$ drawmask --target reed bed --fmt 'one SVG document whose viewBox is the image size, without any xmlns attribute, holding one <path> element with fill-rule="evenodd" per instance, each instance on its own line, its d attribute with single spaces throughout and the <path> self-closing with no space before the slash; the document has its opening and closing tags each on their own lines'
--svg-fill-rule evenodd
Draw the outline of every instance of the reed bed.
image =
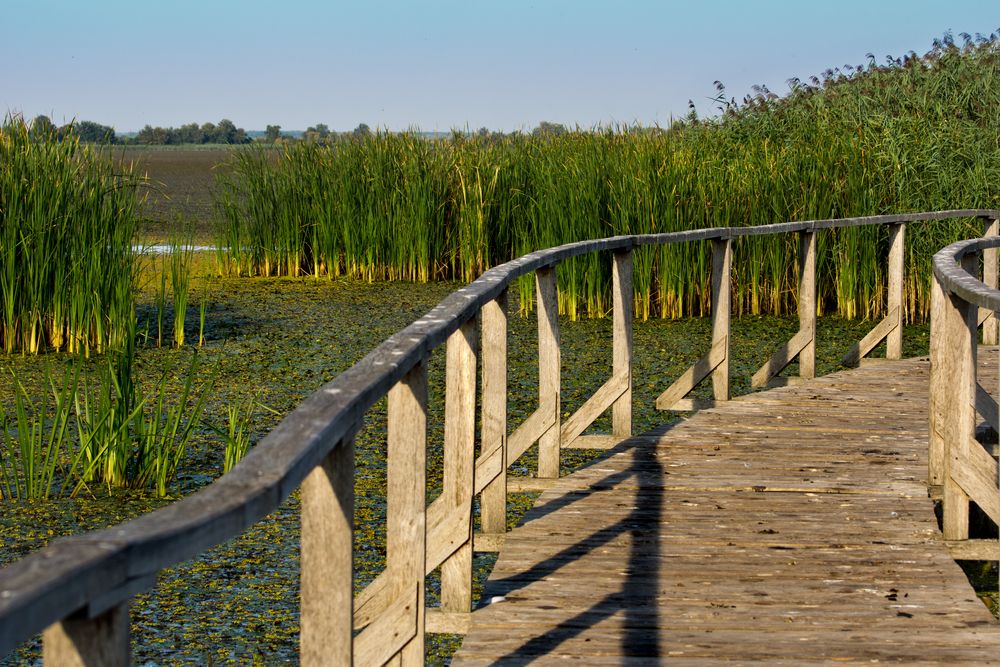
<svg viewBox="0 0 1000 667">
<path fill-rule="evenodd" d="M 238 153 L 232 173 L 221 178 L 219 209 L 225 221 L 225 268 L 237 274 L 334 276 L 344 274 L 366 279 L 471 279 L 489 267 L 534 249 L 595 237 L 965 207 L 998 207 L 1000 175 L 1000 44 L 995 35 L 958 45 L 948 36 L 925 55 L 830 71 L 808 83 L 791 81 L 792 93 L 780 99 L 765 91 L 740 103 L 719 96 L 720 117 L 705 121 L 693 114 L 665 129 L 627 127 L 552 135 L 466 136 L 430 141 L 413 134 L 381 134 L 338 142 L 327 147 L 301 143 L 280 151 L 252 150 Z M 823 232 L 819 240 L 820 310 L 837 310 L 847 318 L 873 318 L 884 309 L 887 230 L 871 227 Z M 710 255 L 707 242 L 638 250 L 636 257 L 636 313 L 641 317 L 675 318 L 708 312 Z M 734 253 L 734 309 L 745 314 L 782 314 L 795 308 L 796 258 L 794 237 L 769 236 L 740 239 Z M 980 233 L 969 221 L 912 225 L 907 238 L 907 316 L 912 320 L 927 316 L 930 252 L 960 236 Z M 609 262 L 595 255 L 561 264 L 559 275 L 562 308 L 571 316 L 607 312 Z M 523 302 L 530 304 L 530 283 L 522 284 Z"/>
<path fill-rule="evenodd" d="M 0 345 L 6 353 L 19 352 L 33 354 L 48 348 L 84 354 L 122 346 L 128 320 L 134 318 L 134 291 L 137 267 L 132 246 L 137 225 L 136 194 L 140 178 L 126 166 L 115 165 L 109 155 L 82 143 L 72 135 L 62 138 L 33 136 L 20 118 L 9 118 L 0 128 L 0 292 L 3 301 L 0 316 Z"/>
</svg>

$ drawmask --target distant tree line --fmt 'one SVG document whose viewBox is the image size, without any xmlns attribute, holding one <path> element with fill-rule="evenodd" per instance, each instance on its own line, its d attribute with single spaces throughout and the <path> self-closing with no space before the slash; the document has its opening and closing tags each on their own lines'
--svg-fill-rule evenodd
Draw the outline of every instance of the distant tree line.
<svg viewBox="0 0 1000 667">
<path fill-rule="evenodd" d="M 45 115 L 38 115 L 30 124 L 32 134 L 39 137 L 55 136 L 59 140 L 71 132 L 82 141 L 109 144 L 164 145 L 195 144 L 247 144 L 252 142 L 245 129 L 237 127 L 230 119 L 223 119 L 216 124 L 210 122 L 199 125 L 194 122 L 177 127 L 153 127 L 148 124 L 133 137 L 118 136 L 112 127 L 89 121 L 72 122 L 58 127 Z"/>
</svg>

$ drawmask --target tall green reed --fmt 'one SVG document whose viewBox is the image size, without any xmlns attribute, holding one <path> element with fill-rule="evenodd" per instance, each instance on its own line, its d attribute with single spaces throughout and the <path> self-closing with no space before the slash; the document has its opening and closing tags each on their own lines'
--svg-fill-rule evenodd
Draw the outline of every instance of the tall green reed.
<svg viewBox="0 0 1000 667">
<path fill-rule="evenodd" d="M 353 138 L 325 147 L 305 143 L 280 150 L 238 153 L 232 175 L 222 177 L 219 206 L 225 222 L 229 269 L 242 274 L 328 276 L 345 274 L 366 279 L 471 279 L 490 266 L 533 250 L 586 238 L 938 209 L 1000 206 L 1000 53 L 996 36 L 959 46 L 945 39 L 924 56 L 828 72 L 811 83 L 792 82 L 792 93 L 780 99 L 767 94 L 723 104 L 720 118 L 685 118 L 665 129 L 626 127 L 552 135 L 464 136 L 430 140 L 409 133 Z M 847 317 L 876 317 L 885 307 L 886 230 L 869 227 L 822 232 L 818 241 L 820 311 L 835 309 Z M 638 251 L 635 262 L 636 312 L 641 316 L 679 317 L 707 313 L 710 300 L 710 244 L 692 243 Z M 733 258 L 734 309 L 741 313 L 784 313 L 796 309 L 796 240 L 790 236 L 765 236 L 739 240 Z M 561 263 L 558 278 L 564 312 L 600 316 L 607 310 L 610 262 L 594 254 Z M 907 317 L 923 317 L 928 309 L 929 250 L 969 232 L 968 222 L 915 225 L 907 236 Z M 534 288 L 528 277 L 518 282 L 522 307 L 530 307 Z"/>
</svg>

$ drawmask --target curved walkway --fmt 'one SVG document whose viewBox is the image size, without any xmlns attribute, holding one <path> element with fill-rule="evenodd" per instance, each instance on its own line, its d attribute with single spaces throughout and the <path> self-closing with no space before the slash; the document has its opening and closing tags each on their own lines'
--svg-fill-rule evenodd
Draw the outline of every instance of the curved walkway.
<svg viewBox="0 0 1000 667">
<path fill-rule="evenodd" d="M 926 487 L 928 362 L 924 359 L 872 364 L 798 385 L 747 396 L 699 413 L 662 433 L 637 437 L 615 448 L 609 458 L 556 482 L 506 540 L 483 597 L 494 602 L 476 612 L 454 665 L 564 661 L 615 664 L 817 663 L 845 661 L 968 664 L 1000 663 L 1000 630 L 943 544 Z"/>
</svg>

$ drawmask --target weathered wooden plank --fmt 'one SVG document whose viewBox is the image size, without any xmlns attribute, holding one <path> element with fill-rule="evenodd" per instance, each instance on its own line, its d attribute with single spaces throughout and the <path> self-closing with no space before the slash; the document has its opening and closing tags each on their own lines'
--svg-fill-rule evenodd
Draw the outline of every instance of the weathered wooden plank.
<svg viewBox="0 0 1000 667">
<path fill-rule="evenodd" d="M 799 361 L 799 377 L 808 379 L 815 378 L 815 345 L 817 309 L 816 250 L 816 231 L 799 232 L 798 263 L 799 270 L 798 301 L 799 330 L 807 332 L 810 340 L 798 353 Z"/>
<path fill-rule="evenodd" d="M 559 344 L 558 297 L 555 265 L 536 271 L 536 290 L 538 333 L 539 382 L 539 409 L 548 412 L 546 422 L 549 426 L 538 438 L 538 476 L 544 478 L 555 478 L 559 477 L 560 437 L 559 421 L 560 417 L 561 355 Z M 517 459 L 509 456 L 508 464 Z"/>
<path fill-rule="evenodd" d="M 423 589 L 415 585 L 412 590 L 403 590 L 398 598 L 389 605 L 386 612 L 376 619 L 356 636 L 354 649 L 355 663 L 361 665 L 384 665 L 394 658 L 405 657 L 408 661 L 407 648 L 417 643 L 423 644 Z"/>
<path fill-rule="evenodd" d="M 817 664 L 855 660 L 901 660 L 917 663 L 990 662 L 1000 645 L 991 616 L 976 597 L 942 541 L 926 490 L 927 363 L 909 360 L 837 374 L 798 386 L 724 402 L 669 429 L 655 446 L 640 439 L 605 459 L 552 484 L 505 542 L 484 594 L 495 602 L 476 611 L 455 665 L 567 660 L 626 663 L 644 654 L 647 664 L 679 660 L 681 664 L 708 664 L 712 661 Z M 997 473 L 979 460 L 983 481 Z M 777 486 L 771 482 L 797 478 L 806 484 Z M 983 556 L 981 545 L 973 545 L 964 554 Z"/>
<path fill-rule="evenodd" d="M 972 540 L 946 541 L 946 545 L 950 551 L 953 558 L 957 560 L 1000 561 L 1000 541 L 988 539 L 974 539 Z"/>
<path fill-rule="evenodd" d="M 728 340 L 721 339 L 714 341 L 711 350 L 697 361 L 666 390 L 656 399 L 656 409 L 661 410 L 671 410 L 688 393 L 702 381 L 724 361 L 728 354 Z"/>
<path fill-rule="evenodd" d="M 562 447 L 568 447 L 603 413 L 609 408 L 616 404 L 617 400 L 630 390 L 630 375 L 626 368 L 625 373 L 616 374 L 606 382 L 570 417 L 561 425 L 560 441 Z"/>
<path fill-rule="evenodd" d="M 998 252 L 996 248 L 990 248 L 983 251 L 983 283 L 989 288 L 998 289 Z M 993 312 L 986 309 L 985 316 L 979 324 L 983 326 L 983 345 L 997 345 L 1000 340 L 998 336 L 998 322 Z M 1000 219 L 994 218 L 987 218 L 984 222 L 984 237 L 1000 235 Z"/>
<path fill-rule="evenodd" d="M 975 406 L 976 410 L 994 430 L 1000 429 L 1000 407 L 995 399 L 977 382 L 975 388 Z"/>
<path fill-rule="evenodd" d="M 517 461 L 531 445 L 538 441 L 541 437 L 555 426 L 550 407 L 542 405 L 531 414 L 507 439 L 507 462 L 508 466 Z"/>
<path fill-rule="evenodd" d="M 888 259 L 888 269 L 887 310 L 895 315 L 893 327 L 889 330 L 886 336 L 886 358 L 892 360 L 898 360 L 902 358 L 902 337 L 903 331 L 904 297 L 905 223 L 898 223 L 889 226 L 889 237 L 890 247 Z M 862 358 L 868 353 L 862 353 Z"/>
<path fill-rule="evenodd" d="M 475 474 L 475 493 L 481 493 L 480 506 L 480 522 L 484 533 L 503 533 L 506 529 L 506 513 L 507 427 L 507 295 L 505 290 L 497 299 L 484 305 L 481 314 L 482 358 L 482 390 L 481 427 L 482 453 L 477 463 Z"/>
<path fill-rule="evenodd" d="M 128 604 L 123 602 L 95 618 L 68 618 L 47 628 L 43 634 L 43 659 L 46 665 L 54 665 L 60 667 L 126 667 L 130 664 L 130 638 Z"/>
<path fill-rule="evenodd" d="M 426 561 L 426 517 L 425 512 L 427 389 L 427 362 L 420 362 L 388 393 L 386 525 L 386 569 L 391 572 L 390 585 L 394 598 L 403 600 L 411 615 L 409 619 L 393 618 L 397 625 L 393 628 L 381 626 L 380 622 L 384 615 L 372 622 L 364 632 L 375 629 L 398 637 L 413 635 L 390 654 L 398 657 L 402 665 L 422 665 L 424 660 L 424 592 Z M 367 660 L 358 636 L 355 646 L 355 656 L 363 664 L 380 664 L 386 660 Z M 415 589 L 416 600 L 410 597 Z"/>
<path fill-rule="evenodd" d="M 460 634 L 464 634 L 467 632 L 471 622 L 471 613 L 451 612 L 447 612 L 440 608 L 426 608 L 426 614 L 425 629 L 427 633 Z"/>
<path fill-rule="evenodd" d="M 767 362 L 760 367 L 753 375 L 751 379 L 751 385 L 755 388 L 761 388 L 767 385 L 770 380 L 784 369 L 806 347 L 815 343 L 815 335 L 814 331 L 800 329 L 795 335 L 778 349 Z"/>
<path fill-rule="evenodd" d="M 712 300 L 711 305 L 712 327 L 712 349 L 715 350 L 717 345 L 725 347 L 722 357 L 712 370 L 713 398 L 717 401 L 725 401 L 730 399 L 729 376 L 729 353 L 731 302 L 731 274 L 732 242 L 729 238 L 713 240 L 712 245 L 713 266 L 711 278 L 712 282 Z"/>
<path fill-rule="evenodd" d="M 614 253 L 612 268 L 613 320 L 613 350 L 612 373 L 614 377 L 624 376 L 626 380 L 624 392 L 612 403 L 612 431 L 615 436 L 628 437 L 632 435 L 632 367 L 633 345 L 632 325 L 633 321 L 633 270 L 631 249 Z M 566 447 L 566 438 L 563 436 L 561 446 Z"/>
<path fill-rule="evenodd" d="M 441 609 L 448 613 L 467 613 L 471 611 L 472 599 L 472 559 L 473 555 L 472 528 L 475 458 L 476 414 L 476 381 L 477 365 L 475 320 L 470 320 L 452 334 L 447 344 L 443 490 L 441 495 L 455 520 L 444 527 L 447 538 L 439 541 L 456 545 L 441 565 Z"/>
<path fill-rule="evenodd" d="M 899 326 L 900 318 L 899 309 L 889 309 L 888 314 L 867 334 L 845 354 L 841 360 L 841 365 L 849 367 L 857 366 L 860 360 L 864 357 L 892 332 Z"/>
<path fill-rule="evenodd" d="M 353 529 L 354 495 L 354 438 L 350 435 L 318 465 L 303 483 L 301 493 L 300 602 L 300 661 L 302 665 L 349 664 L 353 661 Z"/>
</svg>

